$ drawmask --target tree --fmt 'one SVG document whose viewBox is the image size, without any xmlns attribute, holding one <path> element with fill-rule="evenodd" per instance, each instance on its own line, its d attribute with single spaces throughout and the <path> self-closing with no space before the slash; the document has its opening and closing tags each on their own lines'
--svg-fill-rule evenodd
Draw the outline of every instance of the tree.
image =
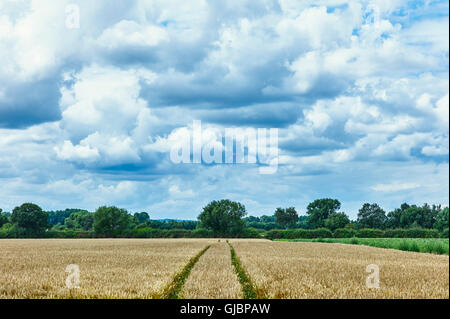
<svg viewBox="0 0 450 319">
<path fill-rule="evenodd" d="M 93 214 L 87 211 L 83 210 L 77 212 L 75 212 L 70 215 L 66 220 L 65 218 L 65 224 L 67 228 L 82 229 L 88 231 L 86 230 L 90 230 L 93 228 L 94 216 Z"/>
<path fill-rule="evenodd" d="M 260 222 L 260 218 L 259 217 L 251 216 L 247 216 L 249 217 L 245 217 L 244 220 L 247 223 L 251 223 Z"/>
<path fill-rule="evenodd" d="M 297 224 L 297 228 L 306 229 L 310 229 L 312 225 L 308 224 L 308 216 L 306 216 L 302 215 L 304 216 L 299 216 L 299 220 Z"/>
<path fill-rule="evenodd" d="M 275 223 L 275 216 L 262 215 L 260 218 L 260 221 L 264 223 Z"/>
<path fill-rule="evenodd" d="M 373 204 L 365 203 L 359 211 L 357 221 L 358 228 L 373 228 L 382 229 L 385 227 L 386 219 L 386 213 L 379 205 L 375 203 Z"/>
<path fill-rule="evenodd" d="M 438 213 L 434 227 L 435 228 L 441 231 L 449 228 L 449 208 L 447 207 L 443 209 Z"/>
<path fill-rule="evenodd" d="M 141 212 L 139 213 L 135 213 L 134 215 L 137 219 L 139 224 L 145 224 L 149 222 L 150 221 L 150 217 L 148 213 L 146 212 Z"/>
<path fill-rule="evenodd" d="M 66 220 L 71 214 L 75 212 L 82 211 L 82 209 L 71 208 L 69 209 L 54 211 L 48 211 L 48 223 L 52 225 L 64 225 Z"/>
<path fill-rule="evenodd" d="M 393 229 L 397 228 L 401 228 L 401 217 L 403 212 L 402 208 L 398 208 L 393 211 L 392 211 L 387 214 L 386 227 L 389 228 Z M 402 207 L 406 207 L 403 205 L 408 205 L 406 204 L 402 204 Z M 409 204 L 408 207 L 409 209 Z"/>
<path fill-rule="evenodd" d="M 279 208 L 276 209 L 275 216 L 276 223 L 280 225 L 285 228 L 295 227 L 296 224 L 299 219 L 299 217 L 294 207 L 290 207 L 285 209 Z"/>
<path fill-rule="evenodd" d="M 20 206 L 14 208 L 11 217 L 11 221 L 15 226 L 20 228 L 21 232 L 26 236 L 35 236 L 41 234 L 45 230 L 47 226 L 48 214 L 42 210 L 39 206 L 31 203 L 25 203 Z"/>
<path fill-rule="evenodd" d="M 333 213 L 340 209 L 341 203 L 336 199 L 324 198 L 326 199 L 318 199 L 314 201 L 307 206 L 308 224 L 315 228 L 324 227 L 324 223 L 327 218 Z"/>
<path fill-rule="evenodd" d="M 400 207 L 388 213 L 387 218 L 386 226 L 390 228 L 410 228 L 414 227 L 433 228 L 435 224 L 438 215 L 441 210 L 441 205 L 435 205 L 431 206 L 425 203 L 422 207 L 415 205 L 409 205 L 405 203 Z"/>
<path fill-rule="evenodd" d="M 334 212 L 336 213 L 331 213 L 328 218 L 324 220 L 324 226 L 332 231 L 333 231 L 339 228 L 344 228 L 348 225 L 350 224 L 350 220 L 347 215 L 343 212 Z"/>
<path fill-rule="evenodd" d="M 96 233 L 112 236 L 119 234 L 130 227 L 131 217 L 125 209 L 121 209 L 114 206 L 109 207 L 103 206 L 98 208 L 94 214 L 94 219 L 93 226 Z"/>
<path fill-rule="evenodd" d="M 203 210 L 198 217 L 201 227 L 211 229 L 215 234 L 222 235 L 236 235 L 242 232 L 244 225 L 243 217 L 245 217 L 246 213 L 245 206 L 238 202 L 234 202 L 229 200 L 221 200 L 219 201 L 213 201 L 203 208 Z"/>
<path fill-rule="evenodd" d="M 431 228 L 434 226 L 438 213 L 440 210 L 440 206 L 435 206 L 431 207 L 427 204 L 425 204 L 421 207 L 414 205 L 411 206 L 405 210 L 403 210 L 401 215 L 400 220 L 401 227 L 407 228 L 410 227 L 414 227 L 414 225 L 425 228 Z"/>
<path fill-rule="evenodd" d="M 9 219 L 6 215 L 2 213 L 2 209 L 0 207 L 0 229 L 4 224 L 8 223 Z"/>
</svg>

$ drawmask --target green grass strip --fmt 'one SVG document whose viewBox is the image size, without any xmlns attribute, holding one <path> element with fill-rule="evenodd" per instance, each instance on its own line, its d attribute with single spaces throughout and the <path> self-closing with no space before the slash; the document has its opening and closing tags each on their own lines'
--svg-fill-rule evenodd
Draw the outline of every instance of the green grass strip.
<svg viewBox="0 0 450 319">
<path fill-rule="evenodd" d="M 257 292 L 258 290 L 256 289 L 249 276 L 243 267 L 240 260 L 235 251 L 232 245 L 227 241 L 230 248 L 231 257 L 231 261 L 235 272 L 242 287 L 243 297 L 245 299 L 249 299 L 266 298 Z"/>
<path fill-rule="evenodd" d="M 208 245 L 195 256 L 190 259 L 189 261 L 181 271 L 175 275 L 173 279 L 169 285 L 167 285 L 162 294 L 161 299 L 178 299 L 181 291 L 186 280 L 189 276 L 191 271 L 200 258 L 210 247 L 210 245 Z"/>
<path fill-rule="evenodd" d="M 282 239 L 276 241 L 287 241 L 310 242 L 335 243 L 359 245 L 363 245 L 381 248 L 395 249 L 399 250 L 424 253 L 428 253 L 444 255 L 449 255 L 449 239 L 427 238 L 428 239 L 417 238 L 354 238 L 330 238 L 308 239 Z"/>
</svg>

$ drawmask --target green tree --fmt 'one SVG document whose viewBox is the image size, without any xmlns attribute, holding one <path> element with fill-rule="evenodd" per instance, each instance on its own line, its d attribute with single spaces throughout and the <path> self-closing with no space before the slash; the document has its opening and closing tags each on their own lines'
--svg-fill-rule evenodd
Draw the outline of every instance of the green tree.
<svg viewBox="0 0 450 319">
<path fill-rule="evenodd" d="M 110 236 L 114 236 L 119 234 L 129 228 L 131 223 L 131 217 L 125 209 L 121 209 L 114 206 L 109 207 L 103 206 L 98 208 L 94 214 L 94 221 L 93 226 L 96 233 L 102 234 Z"/>
<path fill-rule="evenodd" d="M 308 224 L 314 228 L 324 227 L 325 220 L 333 213 L 340 209 L 341 203 L 336 199 L 324 198 L 326 199 L 318 199 L 314 201 L 307 206 L 307 210 L 306 212 L 308 216 L 308 221 L 307 219 Z"/>
<path fill-rule="evenodd" d="M 251 216 L 247 216 L 249 217 L 245 217 L 244 220 L 247 224 L 248 223 L 260 222 L 260 218 L 259 217 Z"/>
<path fill-rule="evenodd" d="M 72 213 L 69 217 L 65 219 L 65 224 L 67 228 L 82 229 L 87 231 L 92 229 L 93 227 L 94 218 L 94 214 L 84 210 L 83 210 L 76 212 Z"/>
<path fill-rule="evenodd" d="M 395 229 L 396 228 L 401 228 L 401 217 L 403 212 L 402 208 L 398 208 L 393 211 L 392 211 L 387 214 L 386 225 L 387 228 Z M 403 206 L 408 204 L 402 204 L 403 208 L 404 207 L 406 206 Z"/>
<path fill-rule="evenodd" d="M 336 213 L 331 213 L 328 218 L 324 220 L 324 226 L 332 231 L 333 231 L 339 228 L 344 228 L 348 225 L 350 225 L 350 220 L 347 215 L 343 212 L 334 212 Z"/>
<path fill-rule="evenodd" d="M 299 219 L 299 217 L 294 207 L 290 207 L 285 209 L 279 208 L 277 208 L 275 214 L 274 214 L 276 222 L 276 223 L 285 228 L 290 228 L 295 227 Z"/>
<path fill-rule="evenodd" d="M 222 235 L 237 235 L 243 231 L 244 225 L 243 219 L 246 214 L 245 206 L 238 202 L 234 202 L 229 200 L 221 200 L 219 201 L 213 201 L 204 207 L 201 213 L 198 217 L 200 223 L 200 227 L 212 230 L 215 234 Z"/>
<path fill-rule="evenodd" d="M 438 213 L 440 210 L 440 206 L 435 206 L 431 207 L 427 204 L 425 204 L 421 207 L 413 205 L 402 211 L 400 219 L 400 223 L 401 227 L 405 228 L 417 226 L 425 228 L 431 228 L 434 226 Z"/>
<path fill-rule="evenodd" d="M 2 213 L 2 209 L 0 207 L 0 229 L 4 224 L 8 223 L 9 219 L 6 215 Z"/>
<path fill-rule="evenodd" d="M 441 231 L 449 228 L 449 208 L 447 207 L 443 209 L 438 213 L 434 227 L 435 228 L 440 230 Z"/>
<path fill-rule="evenodd" d="M 264 223 L 275 223 L 275 216 L 262 215 L 260 218 L 260 221 Z"/>
<path fill-rule="evenodd" d="M 11 221 L 14 225 L 14 226 L 19 228 L 21 233 L 26 236 L 35 236 L 40 234 L 44 232 L 47 226 L 48 214 L 42 210 L 39 206 L 31 203 L 25 203 L 20 206 L 14 208 L 11 217 Z"/>
<path fill-rule="evenodd" d="M 48 211 L 48 223 L 52 225 L 64 225 L 66 220 L 71 214 L 75 212 L 82 211 L 82 209 L 71 208 L 69 209 L 54 211 Z"/>
<path fill-rule="evenodd" d="M 435 205 L 431 206 L 427 204 L 425 204 L 421 207 L 414 205 L 409 205 L 405 203 L 395 210 L 388 213 L 387 218 L 386 226 L 389 228 L 410 228 L 414 227 L 433 228 L 435 224 L 438 215 L 441 210 L 440 205 Z"/>
<path fill-rule="evenodd" d="M 373 228 L 382 229 L 385 227 L 386 219 L 386 213 L 379 205 L 375 203 L 373 204 L 365 203 L 359 211 L 357 221 L 358 228 Z"/>
<path fill-rule="evenodd" d="M 139 213 L 135 213 L 134 215 L 137 219 L 139 224 L 145 224 L 149 222 L 150 221 L 150 217 L 148 213 L 146 212 L 141 212 Z"/>
</svg>

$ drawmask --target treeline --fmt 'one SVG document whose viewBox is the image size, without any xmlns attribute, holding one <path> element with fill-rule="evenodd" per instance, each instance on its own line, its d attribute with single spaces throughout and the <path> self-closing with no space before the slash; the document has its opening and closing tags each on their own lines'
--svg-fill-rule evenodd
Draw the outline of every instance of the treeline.
<svg viewBox="0 0 450 319">
<path fill-rule="evenodd" d="M 58 238 L 67 238 L 78 237 L 82 238 L 127 237 L 142 237 L 146 230 L 149 232 L 148 236 L 159 237 L 182 237 L 187 236 L 186 232 L 197 230 L 196 236 L 201 236 L 197 229 L 198 222 L 194 221 L 183 221 L 167 220 L 163 221 L 155 220 L 151 220 L 149 215 L 145 212 L 130 214 L 124 209 L 113 207 L 100 207 L 95 212 L 91 212 L 80 209 L 69 209 L 45 212 L 38 205 L 30 203 L 27 203 L 15 208 L 12 213 L 4 212 L 0 209 L 0 238 L 25 238 L 29 237 Z M 173 234 L 169 233 L 173 230 Z"/>
<path fill-rule="evenodd" d="M 434 229 L 441 232 L 447 230 L 449 226 L 449 208 L 447 207 L 442 209 L 440 205 L 431 205 L 425 204 L 421 206 L 411 205 L 404 203 L 398 208 L 387 213 L 377 204 L 366 203 L 359 209 L 356 220 L 351 220 L 345 212 L 340 211 L 341 204 L 338 200 L 326 198 L 316 200 L 308 205 L 306 211 L 306 216 L 298 216 L 296 210 L 292 207 L 284 209 L 278 208 L 273 216 L 249 217 L 245 218 L 246 224 L 251 227 L 267 230 L 278 229 L 308 229 L 312 230 L 320 228 L 325 228 L 333 232 L 338 229 L 366 229 L 368 228 L 380 230 L 391 229 Z"/>
<path fill-rule="evenodd" d="M 67 209 L 60 211 L 43 211 L 38 205 L 27 203 L 17 207 L 10 213 L 0 212 L 0 238 L 42 237 L 47 238 L 91 238 L 114 237 L 147 238 L 175 238 L 190 237 L 194 238 L 211 237 L 238 237 L 255 238 L 264 237 L 272 239 L 281 238 L 320 238 L 333 237 L 337 238 L 364 237 L 427 238 L 444 237 L 448 238 L 449 218 L 449 209 L 436 205 L 425 204 L 421 206 L 405 204 L 394 210 L 387 213 L 377 204 L 365 203 L 359 211 L 356 220 L 351 220 L 345 212 L 340 211 L 341 203 L 336 199 L 325 198 L 313 201 L 307 206 L 305 215 L 300 216 L 294 207 L 277 208 L 273 215 L 248 216 L 244 204 L 227 200 L 213 201 L 203 208 L 197 221 L 152 220 L 147 212 L 130 213 L 122 208 L 101 206 L 94 212 L 78 209 Z"/>
<path fill-rule="evenodd" d="M 369 228 L 360 229 L 340 228 L 333 231 L 326 228 L 321 228 L 312 230 L 304 229 L 280 230 L 271 230 L 266 233 L 265 237 L 271 239 L 294 239 L 298 238 L 304 239 L 327 238 L 351 238 L 355 237 L 362 238 L 441 238 L 448 238 L 448 229 L 441 232 L 435 229 L 414 228 L 404 229 L 387 229 L 385 230 Z"/>
</svg>

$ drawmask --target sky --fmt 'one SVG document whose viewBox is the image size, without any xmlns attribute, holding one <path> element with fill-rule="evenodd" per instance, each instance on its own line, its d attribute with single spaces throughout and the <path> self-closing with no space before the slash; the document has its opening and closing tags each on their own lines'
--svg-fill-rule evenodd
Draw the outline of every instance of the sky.
<svg viewBox="0 0 450 319">
<path fill-rule="evenodd" d="M 341 200 L 343 210 L 353 219 L 364 202 L 377 203 L 388 212 L 404 203 L 449 205 L 449 1 L 347 1 L 241 0 L 237 1 L 109 0 L 0 0 L 0 207 L 6 212 L 25 202 L 36 203 L 46 210 L 77 208 L 93 210 L 102 205 L 115 205 L 133 212 L 146 211 L 154 218 L 195 219 L 207 203 L 213 200 L 228 199 L 243 203 L 250 215 L 272 214 L 277 207 L 295 207 L 300 214 L 305 214 L 307 204 L 318 198 L 335 198 Z M 169 152 L 182 139 L 194 134 L 194 121 L 202 121 L 202 144 L 222 147 L 221 134 L 228 128 L 257 129 L 278 129 L 277 170 L 272 174 L 261 174 L 262 163 L 174 163 Z"/>
</svg>

